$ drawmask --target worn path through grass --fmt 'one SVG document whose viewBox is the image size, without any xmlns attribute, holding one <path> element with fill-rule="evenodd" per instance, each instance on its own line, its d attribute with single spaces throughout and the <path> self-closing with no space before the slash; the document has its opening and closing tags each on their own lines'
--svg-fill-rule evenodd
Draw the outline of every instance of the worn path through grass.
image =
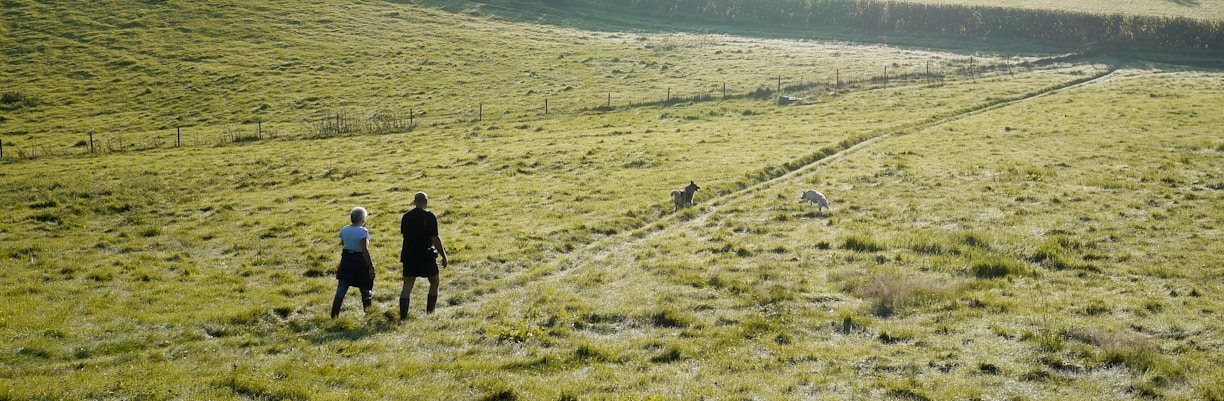
<svg viewBox="0 0 1224 401">
<path fill-rule="evenodd" d="M 1166 72 L 1128 69 L 1121 76 L 1111 68 L 1093 76 L 895 134 L 881 134 L 789 174 L 701 202 L 697 207 L 665 216 L 636 232 L 619 234 L 550 261 L 530 276 L 507 280 L 496 295 L 462 306 L 469 313 L 507 319 L 487 333 L 539 330 L 517 346 L 524 365 L 510 364 L 505 382 L 518 389 L 555 381 L 584 380 L 599 382 L 601 394 L 661 395 L 665 398 L 722 397 L 731 394 L 825 399 L 996 398 L 1058 394 L 1068 399 L 1137 399 L 1153 394 L 1188 400 L 1219 393 L 1210 345 L 1220 343 L 1220 326 L 1194 318 L 1220 304 L 1219 296 L 1206 295 L 1220 269 L 1210 259 L 1176 250 L 1190 245 L 1142 238 L 1168 229 L 1162 221 L 1177 219 L 1213 220 L 1209 196 L 1221 179 L 1219 165 L 1210 159 L 1221 145 L 1169 131 L 1152 133 L 1154 145 L 1138 149 L 1127 121 L 1106 122 L 1113 110 L 1087 111 L 1078 118 L 1098 124 L 1082 133 L 1058 133 L 1078 126 L 1073 122 L 1047 123 L 1065 110 L 1039 111 L 1057 105 L 1137 96 L 1144 105 L 1159 104 L 1160 93 L 1134 93 L 1137 83 L 1163 79 Z M 835 211 L 824 216 L 796 205 L 798 190 L 810 186 L 836 190 Z M 1148 204 L 1119 205 L 1122 212 L 1097 209 L 1112 202 L 1112 188 L 1145 193 Z M 1121 156 L 1134 172 L 1117 178 L 1093 168 L 1091 159 Z M 650 384 L 634 383 L 602 369 L 609 366 L 649 371 L 654 379 Z M 1201 244 L 1219 231 L 1205 227 L 1181 230 L 1180 238 Z M 1186 155 L 1164 162 L 1150 149 L 1163 147 Z M 540 366 L 572 366 L 542 377 L 535 376 Z M 1146 172 L 1154 163 L 1173 168 L 1167 175 Z M 1135 155 L 1117 155 L 1113 146 L 1135 148 Z M 1188 259 L 1205 263 L 1182 266 L 1164 262 Z M 1133 215 L 1154 208 L 1152 220 Z M 1023 120 L 1033 107 L 1042 119 Z M 1190 180 L 1182 167 L 1205 176 Z M 999 167 L 1020 160 L 1033 164 Z M 1170 113 L 1187 113 L 1180 103 Z M 941 157 L 948 148 L 961 153 Z"/>
<path fill-rule="evenodd" d="M 1086 77 L 1066 82 L 1010 98 L 998 99 L 988 103 L 942 115 L 933 116 L 925 120 L 901 125 L 855 137 L 847 138 L 839 143 L 830 145 L 785 165 L 784 173 L 730 192 L 707 196 L 711 191 L 699 192 L 700 202 L 694 208 L 661 215 L 653 221 L 646 221 L 642 227 L 603 238 L 558 258 L 546 257 L 546 261 L 523 272 L 509 275 L 493 283 L 483 284 L 478 291 L 487 296 L 495 288 L 506 287 L 510 284 L 519 285 L 556 274 L 556 279 L 564 279 L 566 273 L 600 263 L 609 255 L 621 253 L 653 238 L 662 231 L 687 227 L 699 227 L 704 225 L 709 215 L 717 212 L 720 206 L 754 194 L 783 185 L 796 186 L 799 177 L 813 174 L 814 170 L 841 161 L 850 156 L 869 149 L 893 136 L 910 134 L 934 128 L 953 121 L 990 112 L 1041 97 L 1110 79 L 1116 68 L 1107 62 L 1103 68 Z"/>
</svg>

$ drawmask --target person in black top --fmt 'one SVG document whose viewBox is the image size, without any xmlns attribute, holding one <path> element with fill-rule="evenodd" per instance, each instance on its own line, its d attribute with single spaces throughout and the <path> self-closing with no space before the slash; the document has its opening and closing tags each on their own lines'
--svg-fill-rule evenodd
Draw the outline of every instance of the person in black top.
<svg viewBox="0 0 1224 401">
<path fill-rule="evenodd" d="M 431 314 L 435 310 L 440 282 L 439 262 L 435 259 L 440 258 L 440 267 L 445 268 L 448 264 L 447 256 L 438 232 L 438 223 L 435 215 L 425 210 L 428 204 L 428 197 L 424 192 L 417 192 L 414 198 L 415 208 L 402 216 L 400 231 L 403 237 L 403 245 L 400 258 L 404 267 L 403 274 L 404 280 L 400 298 L 399 310 L 400 320 L 406 320 L 410 301 L 411 292 L 418 277 L 426 277 L 430 284 L 426 312 Z"/>
</svg>

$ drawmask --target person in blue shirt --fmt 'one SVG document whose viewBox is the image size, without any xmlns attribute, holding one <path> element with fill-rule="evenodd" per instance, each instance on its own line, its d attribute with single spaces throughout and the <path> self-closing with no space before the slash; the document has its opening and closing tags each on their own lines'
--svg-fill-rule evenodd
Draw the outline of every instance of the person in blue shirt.
<svg viewBox="0 0 1224 401">
<path fill-rule="evenodd" d="M 364 226 L 369 213 L 363 207 L 355 207 L 350 214 L 351 224 L 342 228 L 339 234 L 343 247 L 340 263 L 336 275 L 338 285 L 330 315 L 333 320 L 338 316 L 344 299 L 349 287 L 356 287 L 361 291 L 363 311 L 367 312 L 372 300 L 372 289 L 375 276 L 375 269 L 369 249 L 370 233 Z"/>
</svg>

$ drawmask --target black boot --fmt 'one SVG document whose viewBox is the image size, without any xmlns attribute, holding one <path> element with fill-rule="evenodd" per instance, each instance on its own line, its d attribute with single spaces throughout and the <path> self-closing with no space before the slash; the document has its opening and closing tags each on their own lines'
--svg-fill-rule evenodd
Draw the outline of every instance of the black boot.
<svg viewBox="0 0 1224 401">
<path fill-rule="evenodd" d="M 339 314 L 344 297 L 335 297 L 332 306 L 330 316 L 333 319 L 337 318 Z"/>
<path fill-rule="evenodd" d="M 409 308 L 410 298 L 405 298 L 401 297 L 399 303 L 399 315 L 401 322 L 407 319 L 408 310 Z"/>
<path fill-rule="evenodd" d="M 427 314 L 432 314 L 435 309 L 437 301 L 437 295 L 427 295 Z"/>
</svg>

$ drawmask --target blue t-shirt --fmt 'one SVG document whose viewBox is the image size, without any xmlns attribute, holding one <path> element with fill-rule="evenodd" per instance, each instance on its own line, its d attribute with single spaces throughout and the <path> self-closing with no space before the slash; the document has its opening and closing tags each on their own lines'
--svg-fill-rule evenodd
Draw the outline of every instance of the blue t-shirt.
<svg viewBox="0 0 1224 401">
<path fill-rule="evenodd" d="M 350 225 L 343 227 L 339 234 L 339 238 L 343 240 L 343 249 L 358 252 L 362 252 L 361 240 L 370 238 L 369 232 L 366 228 L 358 226 Z"/>
</svg>

